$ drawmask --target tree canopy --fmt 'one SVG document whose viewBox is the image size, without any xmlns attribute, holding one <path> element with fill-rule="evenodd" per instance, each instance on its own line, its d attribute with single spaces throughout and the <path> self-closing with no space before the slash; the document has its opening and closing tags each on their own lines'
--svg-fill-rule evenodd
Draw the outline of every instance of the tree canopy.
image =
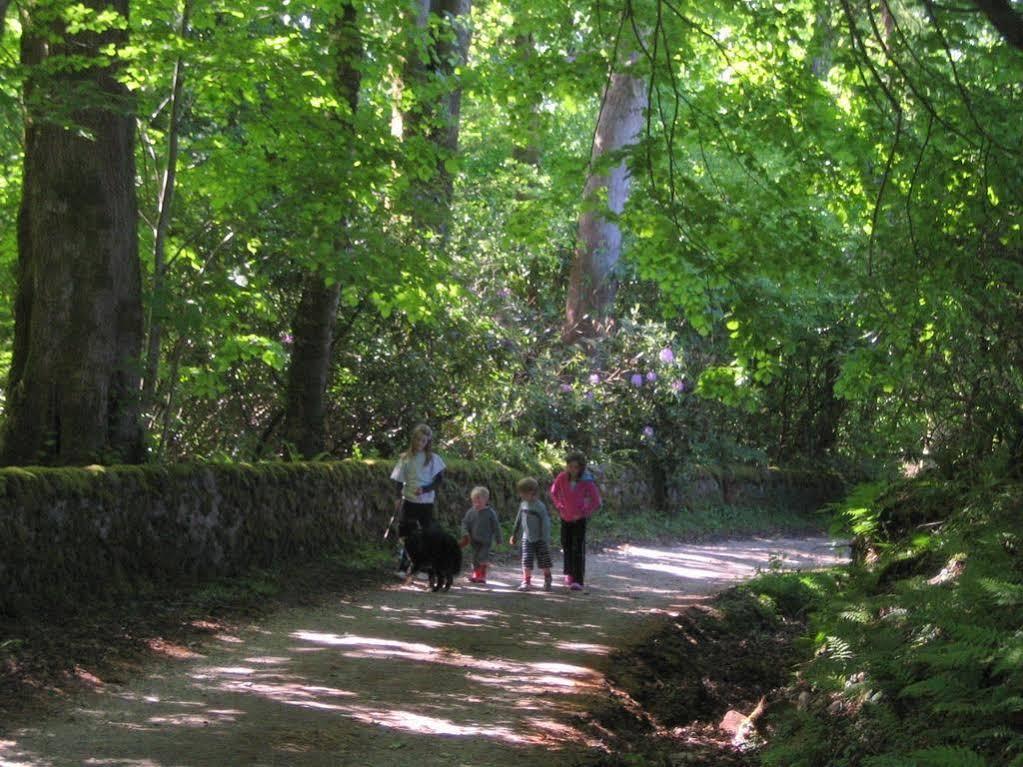
<svg viewBox="0 0 1023 767">
<path fill-rule="evenodd" d="M 152 458 L 211 457 L 254 458 L 288 454 L 287 381 L 307 274 L 337 295 L 325 380 L 322 450 L 337 457 L 392 451 L 414 421 L 429 420 L 459 452 L 517 461 L 547 444 L 645 456 L 666 469 L 699 460 L 823 461 L 861 468 L 928 456 L 949 467 L 1018 460 L 1023 434 L 1020 382 L 1021 176 L 1019 9 L 1014 4 L 797 0 L 789 2 L 481 2 L 472 7 L 279 0 L 245 6 L 192 0 L 136 0 L 126 15 L 111 2 L 22 1 L 5 8 L 0 108 L 4 112 L 0 174 L 0 255 L 4 269 L 0 359 L 7 368 L 15 345 L 18 236 L 28 86 L 77 65 L 73 59 L 46 70 L 18 55 L 27 22 L 51 17 L 53 35 L 125 30 L 97 53 L 131 94 L 146 346 L 139 420 Z M 621 232 L 621 254 L 611 277 L 618 287 L 606 329 L 572 344 L 560 338 L 570 271 L 580 256 L 579 221 L 600 216 Z M 640 136 L 608 153 L 592 148 L 608 82 L 625 71 L 647 91 Z M 337 22 L 348 8 L 357 28 L 357 101 L 338 90 Z M 623 161 L 631 176 L 628 204 L 609 212 L 606 197 L 583 193 L 588 174 L 604 174 Z M 424 224 L 425 195 L 448 210 L 443 232 Z M 82 132 L 78 117 L 53 113 L 33 118 Z M 9 424 L 18 405 L 10 388 L 3 407 Z M 456 123 L 456 139 L 434 140 Z"/>
</svg>

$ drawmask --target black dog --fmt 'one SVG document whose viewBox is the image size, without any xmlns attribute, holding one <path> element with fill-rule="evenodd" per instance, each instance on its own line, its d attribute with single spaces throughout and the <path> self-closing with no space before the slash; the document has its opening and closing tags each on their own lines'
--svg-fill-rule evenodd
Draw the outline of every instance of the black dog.
<svg viewBox="0 0 1023 767">
<path fill-rule="evenodd" d="M 418 571 L 427 571 L 430 590 L 436 592 L 442 588 L 446 591 L 450 588 L 453 579 L 462 569 L 462 553 L 457 540 L 434 522 L 425 529 L 414 528 L 405 538 L 405 549 L 411 563 L 409 570 L 409 580 Z"/>
</svg>

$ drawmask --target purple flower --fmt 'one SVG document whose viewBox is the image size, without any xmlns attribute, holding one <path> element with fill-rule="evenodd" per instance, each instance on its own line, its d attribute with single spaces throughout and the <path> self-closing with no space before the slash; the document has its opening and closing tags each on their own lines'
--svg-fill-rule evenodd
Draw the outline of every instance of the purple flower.
<svg viewBox="0 0 1023 767">
<path fill-rule="evenodd" d="M 291 345 L 294 340 L 292 334 L 286 332 L 282 332 L 279 336 L 281 343 L 285 345 Z"/>
<path fill-rule="evenodd" d="M 648 425 L 644 427 L 642 434 L 647 438 L 653 438 L 655 432 L 652 426 Z"/>
<path fill-rule="evenodd" d="M 666 364 L 669 364 L 673 362 L 675 358 L 673 351 L 670 347 L 666 347 L 661 349 L 659 353 L 659 357 L 660 361 Z"/>
<path fill-rule="evenodd" d="M 594 399 L 594 393 L 591 391 L 587 391 L 584 395 L 586 399 L 590 400 Z"/>
<path fill-rule="evenodd" d="M 594 373 L 589 376 L 589 383 L 592 385 L 599 385 L 600 381 L 600 377 L 598 373 Z"/>
<path fill-rule="evenodd" d="M 657 374 L 653 371 L 649 371 L 646 375 L 646 380 L 651 383 L 656 381 L 658 378 Z"/>
<path fill-rule="evenodd" d="M 643 383 L 643 376 L 637 373 L 632 375 L 630 379 L 631 384 L 636 387 L 641 387 Z"/>
<path fill-rule="evenodd" d="M 511 291 L 506 287 L 502 287 L 498 292 L 498 297 L 505 299 L 509 298 L 511 295 Z"/>
<path fill-rule="evenodd" d="M 676 392 L 684 392 L 686 387 L 685 381 L 681 379 L 677 379 L 672 381 L 671 386 L 672 390 Z"/>
<path fill-rule="evenodd" d="M 561 392 L 566 393 L 572 392 L 573 388 L 571 384 L 564 383 L 560 385 Z"/>
</svg>

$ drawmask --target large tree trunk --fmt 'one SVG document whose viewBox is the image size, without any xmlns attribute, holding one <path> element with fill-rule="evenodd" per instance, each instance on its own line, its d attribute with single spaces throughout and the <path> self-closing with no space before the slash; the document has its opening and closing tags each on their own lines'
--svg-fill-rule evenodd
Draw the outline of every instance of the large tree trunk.
<svg viewBox="0 0 1023 767">
<path fill-rule="evenodd" d="M 66 34 L 38 4 L 23 3 L 22 61 L 28 72 L 25 86 L 26 122 L 23 192 L 18 229 L 18 287 L 15 309 L 15 340 L 7 396 L 7 418 L 0 458 L 5 463 L 139 462 L 144 458 L 143 434 L 139 418 L 139 371 L 142 317 L 135 182 L 133 101 L 109 64 L 81 68 L 81 57 L 94 57 L 107 45 L 124 46 L 127 36 L 123 30 Z M 86 7 L 128 15 L 128 0 L 88 0 Z M 76 58 L 76 66 L 67 66 L 70 55 Z"/>
<path fill-rule="evenodd" d="M 1007 43 L 1023 52 L 1023 14 L 1019 13 L 1008 0 L 973 0 L 973 4 L 985 14 L 991 23 Z"/>
<path fill-rule="evenodd" d="M 471 39 L 470 24 L 471 0 L 419 0 L 414 24 L 419 34 L 426 36 L 425 56 L 419 55 L 417 42 L 410 45 L 403 76 L 405 89 L 411 89 L 414 104 L 402 117 L 402 136 L 407 141 L 423 138 L 434 155 L 434 172 L 430 178 L 422 179 L 413 186 L 411 208 L 413 219 L 417 227 L 440 237 L 442 244 L 448 239 L 454 180 L 451 161 L 458 151 L 462 89 L 454 71 L 466 63 Z"/>
<path fill-rule="evenodd" d="M 5 25 L 5 19 L 10 0 L 0 0 L 0 39 L 2 39 L 4 33 Z"/>
<path fill-rule="evenodd" d="M 577 247 L 570 274 L 563 339 L 569 343 L 585 338 L 596 337 L 605 331 L 617 289 L 616 268 L 621 255 L 622 237 L 620 229 L 613 217 L 623 212 L 630 190 L 630 173 L 624 158 L 608 170 L 604 169 L 610 155 L 636 143 L 643 129 L 647 102 L 647 92 L 644 80 L 625 71 L 613 74 L 607 86 L 597 125 L 592 152 L 590 172 L 583 193 L 584 211 L 580 217 Z"/>
<path fill-rule="evenodd" d="M 336 280 L 328 281 L 321 271 L 308 270 L 304 275 L 302 293 L 292 325 L 293 346 L 289 369 L 284 434 L 284 440 L 304 458 L 310 458 L 324 451 L 324 419 L 326 408 L 326 393 L 332 357 L 331 353 L 341 286 Z M 332 35 L 336 60 L 335 82 L 339 95 L 350 111 L 338 116 L 343 142 L 355 142 L 353 118 L 357 108 L 361 78 L 360 64 L 362 49 L 354 4 L 346 3 L 340 17 L 335 24 Z M 336 244 L 339 259 L 349 245 L 343 234 Z M 342 222 L 340 228 L 343 233 L 347 227 L 347 222 Z"/>
</svg>

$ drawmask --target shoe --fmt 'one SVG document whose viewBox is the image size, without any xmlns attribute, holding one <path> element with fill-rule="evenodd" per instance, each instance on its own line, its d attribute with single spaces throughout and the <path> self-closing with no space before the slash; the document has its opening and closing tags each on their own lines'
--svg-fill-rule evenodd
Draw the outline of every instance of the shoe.
<svg viewBox="0 0 1023 767">
<path fill-rule="evenodd" d="M 517 588 L 518 591 L 522 591 L 524 592 L 529 590 L 531 585 L 529 581 L 522 581 Z"/>
<path fill-rule="evenodd" d="M 571 575 L 566 574 L 564 577 L 564 584 L 567 586 L 571 586 L 573 582 L 573 579 Z"/>
<path fill-rule="evenodd" d="M 544 591 L 551 591 L 552 587 L 552 578 L 549 576 L 545 576 L 544 583 L 543 587 Z"/>
<path fill-rule="evenodd" d="M 577 582 L 573 581 L 569 587 L 573 591 L 580 591 L 584 588 L 582 584 Z"/>
</svg>

